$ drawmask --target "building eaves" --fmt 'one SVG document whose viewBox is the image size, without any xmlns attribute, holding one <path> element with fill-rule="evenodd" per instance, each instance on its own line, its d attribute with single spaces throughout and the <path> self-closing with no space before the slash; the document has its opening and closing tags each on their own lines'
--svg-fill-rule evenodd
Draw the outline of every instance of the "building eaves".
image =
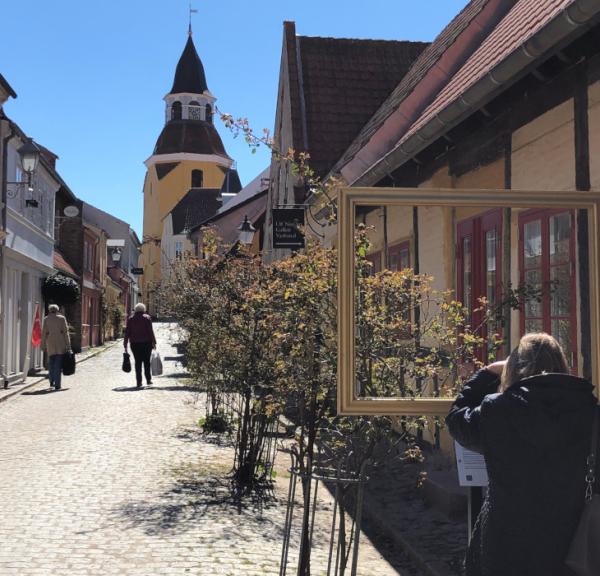
<svg viewBox="0 0 600 576">
<path fill-rule="evenodd" d="M 587 31 L 600 17 L 600 0 L 519 0 L 515 5 L 495 27 L 421 115 L 403 135 L 394 147 L 365 170 L 353 183 L 357 185 L 372 185 L 385 176 L 391 168 L 400 166 L 466 118 L 491 99 L 509 87 L 525 73 L 543 61 L 565 41 L 571 41 Z"/>
<path fill-rule="evenodd" d="M 13 98 L 17 98 L 17 94 L 2 74 L 0 74 L 0 85 L 5 91 L 7 93 Z"/>
<path fill-rule="evenodd" d="M 381 106 L 364 125 L 358 135 L 333 166 L 331 173 L 343 173 L 343 168 L 354 160 L 379 135 L 382 142 L 394 142 L 407 130 L 450 78 L 461 66 L 486 36 L 514 4 L 517 0 L 471 0 L 459 14 L 449 23 L 415 62 Z M 365 169 L 365 161 L 360 158 L 356 159 Z M 353 168 L 350 172 L 353 174 L 358 170 Z"/>
<path fill-rule="evenodd" d="M 70 188 L 62 178 L 56 169 L 44 155 L 45 154 L 40 154 L 39 162 L 73 200 L 76 201 L 77 199 L 76 195 L 72 192 Z M 16 122 L 5 116 L 16 136 L 25 141 L 29 139 L 27 135 L 19 126 Z M 48 151 L 51 154 L 55 154 Z"/>
</svg>

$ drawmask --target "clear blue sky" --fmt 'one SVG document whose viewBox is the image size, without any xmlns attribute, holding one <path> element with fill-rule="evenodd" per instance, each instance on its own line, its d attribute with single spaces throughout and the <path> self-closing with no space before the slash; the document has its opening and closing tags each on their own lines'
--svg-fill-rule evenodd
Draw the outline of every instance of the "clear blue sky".
<svg viewBox="0 0 600 576">
<path fill-rule="evenodd" d="M 164 121 L 164 95 L 170 90 L 176 65 L 187 38 L 188 0 L 30 0 L 3 2 L 0 41 L 0 70 L 19 96 L 5 105 L 5 112 L 31 136 L 60 156 L 57 169 L 77 196 L 131 223 L 141 236 L 144 162 L 150 155 Z M 247 116 L 255 129 L 273 128 L 284 20 L 294 20 L 299 35 L 431 41 L 465 4 L 467 0 L 369 0 L 305 0 L 299 3 L 288 0 L 221 0 L 209 2 L 196 0 L 192 4 L 199 12 L 193 16 L 194 41 L 206 71 L 208 87 L 217 98 L 219 108 L 236 116 Z M 242 140 L 234 140 L 218 121 L 217 125 L 229 155 L 237 161 L 242 184 L 246 184 L 269 163 L 267 150 L 252 155 Z"/>
</svg>

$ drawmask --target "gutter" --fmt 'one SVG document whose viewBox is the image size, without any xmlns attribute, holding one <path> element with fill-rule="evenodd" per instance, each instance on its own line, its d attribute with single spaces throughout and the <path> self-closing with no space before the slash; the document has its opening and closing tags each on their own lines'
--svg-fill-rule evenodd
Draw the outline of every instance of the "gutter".
<svg viewBox="0 0 600 576">
<path fill-rule="evenodd" d="M 499 93 L 518 80 L 527 70 L 528 66 L 560 43 L 568 39 L 576 32 L 578 36 L 584 33 L 593 20 L 600 12 L 600 0 L 575 0 L 552 20 L 477 82 L 471 86 L 456 99 L 406 140 L 402 141 L 373 164 L 351 183 L 352 186 L 373 186 L 393 170 L 397 169 L 448 131 L 462 122 L 477 109 L 488 102 Z"/>
</svg>

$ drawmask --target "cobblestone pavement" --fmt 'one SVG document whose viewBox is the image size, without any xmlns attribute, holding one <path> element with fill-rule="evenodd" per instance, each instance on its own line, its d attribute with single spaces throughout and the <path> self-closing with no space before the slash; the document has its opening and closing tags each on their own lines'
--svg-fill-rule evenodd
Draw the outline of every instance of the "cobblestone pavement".
<svg viewBox="0 0 600 576">
<path fill-rule="evenodd" d="M 168 339 L 168 325 L 158 325 L 159 345 L 166 371 L 150 388 L 136 389 L 133 375 L 120 372 L 121 346 L 116 346 L 80 365 L 77 374 L 64 380 L 62 392 L 50 391 L 44 382 L 0 404 L 0 576 L 157 575 L 278 575 L 287 478 L 279 476 L 274 501 L 266 504 L 244 502 L 241 507 L 232 501 L 225 477 L 232 461 L 232 447 L 199 436 L 193 424 L 202 413 L 202 405 L 182 384 L 184 375 Z M 403 556 L 383 541 L 375 548 L 366 537 L 362 540 L 359 574 L 366 576 L 409 575 L 416 574 Z M 332 505 L 325 495 L 320 504 L 322 520 L 315 534 L 319 564 L 312 575 L 323 574 L 325 518 Z"/>
</svg>

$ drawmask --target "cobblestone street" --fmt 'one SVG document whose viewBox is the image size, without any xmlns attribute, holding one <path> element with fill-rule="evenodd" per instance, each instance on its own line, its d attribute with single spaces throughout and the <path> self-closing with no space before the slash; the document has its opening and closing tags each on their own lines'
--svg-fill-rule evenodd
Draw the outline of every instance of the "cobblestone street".
<svg viewBox="0 0 600 576">
<path fill-rule="evenodd" d="M 262 505 L 245 503 L 240 508 L 232 502 L 225 478 L 231 466 L 232 448 L 199 436 L 195 422 L 203 412 L 201 403 L 180 383 L 185 376 L 169 343 L 168 326 L 158 326 L 159 345 L 166 371 L 151 388 L 135 389 L 134 375 L 120 372 L 121 344 L 81 364 L 75 376 L 64 379 L 62 392 L 49 391 L 46 381 L 0 404 L 0 464 L 2 483 L 0 494 L 0 572 L 1 576 L 150 575 L 219 574 L 278 575 L 288 478 L 280 474 L 273 502 Z M 366 538 L 362 539 L 359 575 L 415 574 L 402 556 L 390 549 L 383 551 L 394 568 Z M 318 550 L 320 561 L 313 574 L 325 574 L 324 551 Z M 317 531 L 316 541 L 328 529 L 324 523 Z M 330 510 L 330 502 L 324 500 L 321 508 Z M 287 464 L 280 455 L 279 465 Z"/>
</svg>

